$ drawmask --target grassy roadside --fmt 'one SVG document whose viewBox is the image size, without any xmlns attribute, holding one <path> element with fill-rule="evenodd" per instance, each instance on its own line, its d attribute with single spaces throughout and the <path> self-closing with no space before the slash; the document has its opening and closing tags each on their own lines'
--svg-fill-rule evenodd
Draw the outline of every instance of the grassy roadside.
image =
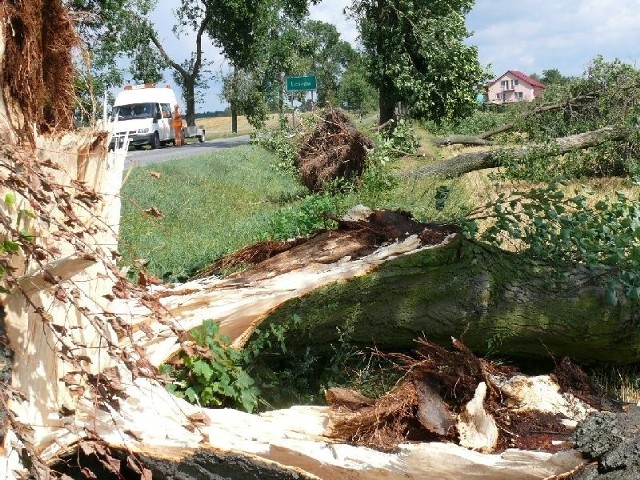
<svg viewBox="0 0 640 480">
<path fill-rule="evenodd" d="M 133 170 L 122 189 L 123 209 L 121 219 L 121 249 L 123 265 L 131 265 L 135 259 L 147 259 L 149 271 L 169 281 L 183 279 L 216 258 L 265 237 L 269 213 L 277 209 L 285 202 L 303 193 L 293 178 L 270 169 L 271 155 L 258 147 L 244 146 L 222 152 Z M 157 209 L 161 216 L 144 212 L 152 208 Z"/>
<path fill-rule="evenodd" d="M 149 272 L 168 281 L 181 281 L 220 257 L 259 240 L 292 238 L 328 226 L 322 215 L 325 211 L 339 216 L 358 203 L 374 208 L 400 209 L 410 211 L 420 220 L 449 219 L 461 214 L 469 205 L 468 180 L 434 180 L 415 177 L 395 182 L 392 172 L 405 167 L 402 162 L 392 162 L 368 173 L 360 189 L 349 188 L 326 194 L 311 194 L 300 185 L 292 172 L 274 168 L 278 161 L 274 155 L 257 146 L 244 146 L 217 153 L 132 170 L 122 190 L 123 208 L 121 219 L 121 264 L 135 266 L 137 259 L 144 259 Z M 443 211 L 435 210 L 435 199 L 438 188 L 444 185 L 452 192 Z M 160 213 L 154 216 L 152 207 Z"/>
<path fill-rule="evenodd" d="M 206 132 L 206 137 L 209 139 L 229 137 L 239 135 L 247 135 L 253 132 L 254 128 L 249 124 L 245 116 L 238 116 L 238 130 L 237 134 L 232 133 L 231 128 L 231 117 L 206 117 L 196 119 L 196 125 L 203 127 Z M 276 128 L 278 124 L 278 114 L 270 114 L 267 120 L 267 128 Z"/>
</svg>

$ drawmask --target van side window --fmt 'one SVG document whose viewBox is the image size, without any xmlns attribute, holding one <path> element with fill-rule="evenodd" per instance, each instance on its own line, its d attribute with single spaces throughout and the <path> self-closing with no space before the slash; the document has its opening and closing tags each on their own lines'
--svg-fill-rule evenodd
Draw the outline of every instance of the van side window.
<svg viewBox="0 0 640 480">
<path fill-rule="evenodd" d="M 171 118 L 171 107 L 169 103 L 163 103 L 161 104 L 162 114 L 163 118 Z"/>
</svg>

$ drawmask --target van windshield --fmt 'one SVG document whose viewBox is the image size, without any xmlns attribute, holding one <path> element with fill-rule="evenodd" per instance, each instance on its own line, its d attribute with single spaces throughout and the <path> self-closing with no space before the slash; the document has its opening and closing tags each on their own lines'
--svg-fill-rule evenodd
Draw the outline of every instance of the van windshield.
<svg viewBox="0 0 640 480">
<path fill-rule="evenodd" d="M 120 121 L 124 120 L 137 119 L 153 118 L 154 104 L 152 103 L 138 103 L 136 104 L 131 104 L 116 106 L 114 110 L 114 118 Z"/>
</svg>

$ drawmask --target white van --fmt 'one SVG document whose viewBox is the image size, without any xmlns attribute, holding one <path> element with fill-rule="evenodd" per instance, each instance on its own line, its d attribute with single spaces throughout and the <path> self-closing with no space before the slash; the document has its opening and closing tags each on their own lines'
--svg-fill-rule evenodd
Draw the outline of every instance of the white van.
<svg viewBox="0 0 640 480">
<path fill-rule="evenodd" d="M 168 143 L 175 143 L 175 137 L 171 122 L 171 115 L 174 107 L 178 102 L 172 89 L 168 86 L 164 88 L 156 87 L 152 83 L 132 86 L 128 85 L 116 97 L 112 113 L 112 136 L 109 148 L 113 149 L 116 145 L 122 146 L 128 134 L 129 144 L 136 147 L 148 145 L 155 149 Z M 189 127 L 185 129 L 186 136 L 197 137 L 201 143 L 205 140 L 205 130 L 198 127 Z"/>
</svg>

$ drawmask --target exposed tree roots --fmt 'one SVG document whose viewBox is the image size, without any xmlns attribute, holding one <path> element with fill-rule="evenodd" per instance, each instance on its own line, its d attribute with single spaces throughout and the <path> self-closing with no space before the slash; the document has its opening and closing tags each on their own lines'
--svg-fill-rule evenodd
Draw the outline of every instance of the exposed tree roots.
<svg viewBox="0 0 640 480">
<path fill-rule="evenodd" d="M 508 448 L 514 448 L 552 452 L 571 448 L 570 440 L 573 430 L 569 415 L 540 408 L 526 406 L 527 399 L 521 384 L 523 377 L 512 367 L 501 366 L 477 357 L 458 340 L 452 339 L 455 350 L 451 351 L 422 339 L 415 356 L 397 356 L 407 373 L 404 380 L 392 391 L 375 402 L 343 389 L 328 391 L 327 400 L 335 408 L 328 434 L 335 439 L 392 452 L 402 442 L 432 440 L 456 442 L 473 448 L 476 440 L 470 438 L 469 430 L 475 430 L 473 434 L 491 439 L 482 446 L 475 444 L 476 449 L 493 452 L 501 452 Z M 553 374 L 553 378 L 560 379 L 560 393 L 577 405 L 599 408 L 620 409 L 615 404 L 605 402 L 598 396 L 582 370 L 565 358 Z M 479 396 L 478 391 L 487 392 Z"/>
<path fill-rule="evenodd" d="M 373 146 L 372 141 L 356 129 L 345 114 L 341 111 L 336 109 L 329 109 L 319 121 L 317 126 L 303 143 L 293 162 L 300 173 L 303 184 L 313 191 L 319 191 L 330 181 L 342 178 L 349 179 L 360 176 L 365 168 L 367 153 Z"/>
</svg>

